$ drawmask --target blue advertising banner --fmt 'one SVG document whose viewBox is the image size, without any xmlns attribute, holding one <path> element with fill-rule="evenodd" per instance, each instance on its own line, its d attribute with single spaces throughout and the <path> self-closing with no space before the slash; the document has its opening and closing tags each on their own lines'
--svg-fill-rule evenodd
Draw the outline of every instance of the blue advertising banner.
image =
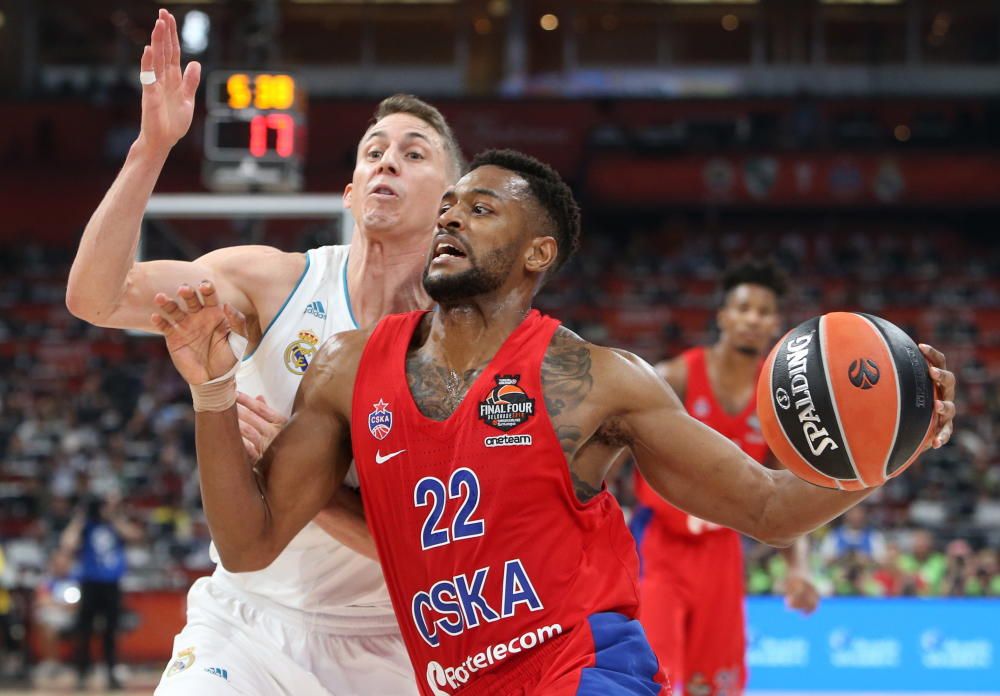
<svg viewBox="0 0 1000 696">
<path fill-rule="evenodd" d="M 947 692 L 952 693 L 1000 692 L 1000 599 L 908 599 L 826 598 L 816 613 L 808 617 L 785 609 L 781 597 L 752 597 L 747 599 L 749 687 L 754 690 L 783 691 L 897 693 Z"/>
</svg>

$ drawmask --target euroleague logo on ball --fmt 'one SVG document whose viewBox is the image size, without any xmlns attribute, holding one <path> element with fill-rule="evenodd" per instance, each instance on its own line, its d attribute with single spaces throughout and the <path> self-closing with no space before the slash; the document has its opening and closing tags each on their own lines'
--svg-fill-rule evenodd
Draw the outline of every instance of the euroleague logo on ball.
<svg viewBox="0 0 1000 696">
<path fill-rule="evenodd" d="M 873 360 L 865 358 L 861 358 L 851 362 L 849 367 L 848 374 L 851 383 L 856 387 L 865 390 L 869 389 L 878 383 L 880 376 L 880 371 L 877 363 Z"/>
</svg>

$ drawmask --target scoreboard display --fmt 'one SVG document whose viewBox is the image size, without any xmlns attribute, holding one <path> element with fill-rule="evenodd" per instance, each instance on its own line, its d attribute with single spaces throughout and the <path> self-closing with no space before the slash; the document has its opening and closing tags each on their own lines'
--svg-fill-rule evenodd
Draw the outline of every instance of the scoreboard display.
<svg viewBox="0 0 1000 696">
<path fill-rule="evenodd" d="M 207 81 L 207 112 L 205 127 L 203 171 L 206 187 L 220 191 L 246 191 L 251 190 L 292 191 L 301 189 L 306 124 L 304 91 L 293 75 L 283 73 L 242 71 L 219 71 L 211 74 Z"/>
</svg>

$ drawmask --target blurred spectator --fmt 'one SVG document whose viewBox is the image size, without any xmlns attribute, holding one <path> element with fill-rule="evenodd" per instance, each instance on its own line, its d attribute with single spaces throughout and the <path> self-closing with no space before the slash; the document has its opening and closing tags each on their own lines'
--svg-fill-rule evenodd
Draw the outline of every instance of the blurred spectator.
<svg viewBox="0 0 1000 696">
<path fill-rule="evenodd" d="M 80 605 L 77 616 L 77 658 L 76 663 L 78 684 L 82 689 L 91 666 L 90 644 L 94 631 L 94 618 L 101 616 L 104 622 L 103 640 L 108 689 L 117 690 L 122 688 L 114 674 L 116 660 L 117 632 L 121 609 L 121 580 L 126 570 L 125 543 L 139 541 L 143 535 L 141 529 L 124 516 L 119 497 L 112 496 L 105 499 L 87 498 L 63 534 L 62 548 L 77 554 L 80 584 Z"/>
<path fill-rule="evenodd" d="M 976 555 L 977 565 L 974 579 L 965 587 L 968 594 L 973 595 L 996 597 L 1000 597 L 1000 563 L 998 563 L 998 551 L 994 548 L 987 548 L 982 550 Z"/>
<path fill-rule="evenodd" d="M 982 594 L 978 586 L 978 565 L 976 556 L 967 542 L 961 538 L 950 541 L 946 548 L 946 569 L 942 582 L 942 594 L 949 596 L 964 596 L 968 594 Z"/>
<path fill-rule="evenodd" d="M 944 555 L 934 550 L 934 537 L 928 530 L 918 529 L 911 536 L 911 553 L 902 555 L 898 559 L 897 563 L 900 570 L 912 579 L 912 588 L 908 586 L 905 594 L 936 595 L 940 594 L 948 565 Z"/>
<path fill-rule="evenodd" d="M 57 672 L 59 664 L 59 640 L 67 635 L 73 627 L 80 598 L 79 582 L 72 576 L 73 560 L 72 554 L 68 550 L 59 548 L 50 557 L 48 569 L 37 585 L 34 597 L 36 624 L 40 635 L 41 649 L 41 661 L 37 674 L 43 678 L 52 676 Z"/>
<path fill-rule="evenodd" d="M 12 600 L 10 592 L 11 581 L 2 547 L 0 549 L 0 677 L 4 673 L 7 659 L 11 652 L 13 646 L 11 613 L 12 607 Z"/>
<path fill-rule="evenodd" d="M 872 578 L 878 586 L 878 595 L 883 596 L 900 596 L 914 594 L 912 576 L 901 568 L 901 552 L 898 544 L 890 541 L 886 546 L 885 555 L 872 574 Z"/>
<path fill-rule="evenodd" d="M 843 523 L 826 536 L 820 547 L 821 556 L 827 561 L 837 557 L 853 554 L 859 557 L 859 563 L 863 564 L 869 561 L 881 562 L 885 559 L 886 549 L 884 535 L 867 521 L 867 508 L 863 505 L 859 505 L 844 513 Z"/>
<path fill-rule="evenodd" d="M 880 596 L 882 592 L 880 583 L 876 579 L 874 573 L 874 563 L 872 557 L 865 552 L 855 549 L 849 549 L 836 563 L 830 567 L 831 577 L 835 593 L 839 595 L 864 596 Z"/>
</svg>

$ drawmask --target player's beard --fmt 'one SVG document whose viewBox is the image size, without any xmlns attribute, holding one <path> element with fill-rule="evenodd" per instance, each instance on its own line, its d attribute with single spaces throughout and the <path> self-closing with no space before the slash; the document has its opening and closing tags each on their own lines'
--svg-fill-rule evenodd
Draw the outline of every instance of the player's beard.
<svg viewBox="0 0 1000 696">
<path fill-rule="evenodd" d="M 486 254 L 482 262 L 478 263 L 474 253 L 470 249 L 466 257 L 471 268 L 457 273 L 430 275 L 430 260 L 425 268 L 422 283 L 426 292 L 436 303 L 444 305 L 455 304 L 492 292 L 501 287 L 511 271 L 515 256 L 512 244 L 510 248 L 495 249 Z"/>
</svg>

